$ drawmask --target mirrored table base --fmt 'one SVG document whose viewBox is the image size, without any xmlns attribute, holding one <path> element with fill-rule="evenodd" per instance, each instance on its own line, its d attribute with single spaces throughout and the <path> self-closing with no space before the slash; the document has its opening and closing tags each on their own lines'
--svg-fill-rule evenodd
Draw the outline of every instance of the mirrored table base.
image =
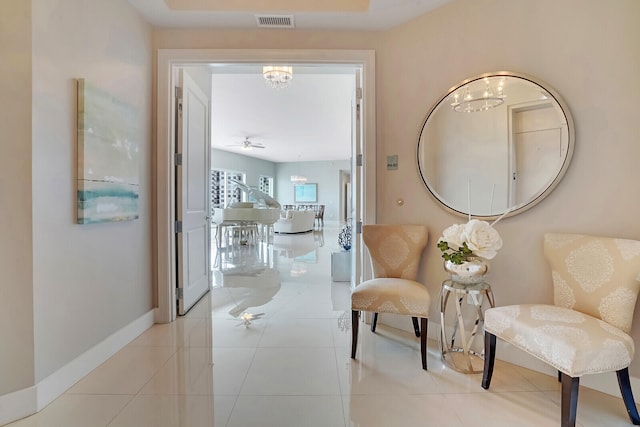
<svg viewBox="0 0 640 427">
<path fill-rule="evenodd" d="M 490 285 L 485 282 L 470 284 L 459 283 L 451 280 L 445 280 L 442 284 L 440 296 L 440 322 L 441 326 L 440 341 L 441 356 L 446 365 L 459 372 L 466 373 L 480 373 L 483 369 L 484 350 L 474 351 L 474 344 L 478 335 L 482 336 L 484 319 L 483 306 L 495 307 L 494 299 Z M 455 319 L 447 325 L 447 307 L 455 305 Z M 447 332 L 452 328 L 451 335 Z M 483 346 L 482 341 L 478 345 Z"/>
</svg>

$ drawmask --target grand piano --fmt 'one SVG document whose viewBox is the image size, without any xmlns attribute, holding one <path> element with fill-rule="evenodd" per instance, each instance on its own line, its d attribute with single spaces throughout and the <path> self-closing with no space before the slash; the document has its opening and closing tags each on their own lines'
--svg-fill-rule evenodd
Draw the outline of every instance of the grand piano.
<svg viewBox="0 0 640 427">
<path fill-rule="evenodd" d="M 280 216 L 281 206 L 277 201 L 268 195 L 254 188 L 249 187 L 240 181 L 233 179 L 228 179 L 244 192 L 248 194 L 248 198 L 256 201 L 254 202 L 235 202 L 222 209 L 215 209 L 214 212 L 212 222 L 216 227 L 216 242 L 218 247 L 221 247 L 222 241 L 222 235 L 226 232 L 228 227 L 232 228 L 239 244 L 245 244 L 259 236 L 263 239 L 271 234 L 271 229 Z"/>
</svg>

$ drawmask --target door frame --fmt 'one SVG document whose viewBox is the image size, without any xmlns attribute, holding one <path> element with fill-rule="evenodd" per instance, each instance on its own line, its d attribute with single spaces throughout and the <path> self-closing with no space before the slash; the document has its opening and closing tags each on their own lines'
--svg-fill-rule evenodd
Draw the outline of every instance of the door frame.
<svg viewBox="0 0 640 427">
<path fill-rule="evenodd" d="M 363 177 L 362 188 L 364 200 L 361 219 L 363 223 L 375 223 L 376 193 L 376 139 L 375 86 L 375 52 L 371 50 L 311 50 L 179 49 L 157 49 L 157 60 L 155 192 L 155 234 L 154 247 L 156 294 L 155 323 L 168 323 L 176 319 L 175 293 L 176 283 L 176 251 L 173 233 L 175 218 L 174 208 L 175 204 L 173 154 L 175 150 L 173 136 L 175 134 L 172 103 L 176 67 L 215 63 L 256 63 L 269 62 L 293 64 L 351 64 L 362 67 L 363 109 Z"/>
<path fill-rule="evenodd" d="M 507 183 L 508 195 L 507 206 L 516 206 L 516 196 L 517 182 L 519 178 L 517 167 L 517 158 L 518 154 L 516 145 L 517 137 L 517 131 L 515 123 L 515 119 L 517 114 L 528 111 L 546 108 L 554 108 L 553 102 L 549 99 L 538 100 L 509 105 L 507 109 L 508 131 L 508 162 Z M 539 199 L 540 195 L 539 193 L 532 200 Z M 557 129 L 562 129 L 562 122 Z"/>
</svg>

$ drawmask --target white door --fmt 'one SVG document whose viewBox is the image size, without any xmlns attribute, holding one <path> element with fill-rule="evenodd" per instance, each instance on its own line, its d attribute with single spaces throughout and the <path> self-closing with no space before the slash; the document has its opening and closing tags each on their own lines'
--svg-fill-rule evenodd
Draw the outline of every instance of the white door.
<svg viewBox="0 0 640 427">
<path fill-rule="evenodd" d="M 178 314 L 183 315 L 208 291 L 211 277 L 210 260 L 210 200 L 209 195 L 210 145 L 209 141 L 210 103 L 209 97 L 201 90 L 187 73 L 180 69 L 179 83 L 180 87 L 176 92 L 177 96 L 176 158 L 181 160 L 176 161 L 176 212 L 177 228 L 176 232 L 177 276 L 177 300 Z"/>
<path fill-rule="evenodd" d="M 532 199 L 540 189 L 547 188 L 551 181 L 557 174 L 562 165 L 561 150 L 561 129 L 557 128 L 519 134 L 516 140 L 516 163 L 517 171 L 515 176 L 516 196 L 515 204 L 519 205 Z"/>
<path fill-rule="evenodd" d="M 355 70 L 355 83 L 356 81 L 352 114 L 352 146 L 351 201 L 352 247 L 352 273 L 351 284 L 352 288 L 356 286 L 363 281 L 362 272 L 363 262 L 363 246 L 361 233 L 363 200 L 364 192 L 362 191 L 364 162 L 363 156 L 362 137 L 362 109 L 363 101 L 362 97 L 363 93 L 361 81 L 361 70 Z"/>
<path fill-rule="evenodd" d="M 562 166 L 563 159 L 562 124 L 559 120 L 556 110 L 550 104 L 545 103 L 526 108 L 514 109 L 512 121 L 513 125 L 513 150 L 515 158 L 515 170 L 512 171 L 510 184 L 512 200 L 511 206 L 517 206 L 536 197 L 540 189 L 546 188 L 557 175 Z"/>
</svg>

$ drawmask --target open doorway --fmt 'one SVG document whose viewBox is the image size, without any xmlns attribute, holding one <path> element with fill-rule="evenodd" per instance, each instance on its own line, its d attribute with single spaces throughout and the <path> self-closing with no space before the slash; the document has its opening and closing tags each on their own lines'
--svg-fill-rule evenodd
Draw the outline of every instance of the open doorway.
<svg viewBox="0 0 640 427">
<path fill-rule="evenodd" d="M 177 278 L 174 237 L 175 212 L 172 208 L 176 202 L 176 195 L 172 189 L 175 178 L 173 169 L 175 148 L 172 139 L 174 131 L 171 118 L 173 114 L 171 106 L 173 87 L 177 71 L 180 67 L 224 63 L 245 63 L 282 62 L 306 64 L 352 64 L 360 68 L 362 104 L 358 111 L 363 116 L 355 122 L 361 124 L 361 131 L 356 132 L 361 138 L 362 143 L 354 145 L 352 158 L 355 166 L 362 176 L 359 180 L 352 179 L 358 195 L 353 204 L 354 220 L 360 222 L 375 222 L 375 125 L 374 60 L 373 53 L 368 51 L 257 51 L 159 50 L 158 55 L 158 105 L 157 128 L 158 134 L 157 165 L 157 303 L 158 307 L 156 321 L 161 323 L 175 320 L 175 289 Z M 356 263 L 361 263 L 361 256 L 356 255 Z M 356 266 L 355 270 L 359 272 L 360 268 Z M 358 244 L 356 236 L 355 248 Z M 355 280 L 362 280 L 356 276 Z"/>
<path fill-rule="evenodd" d="M 264 63 L 230 63 L 202 67 L 208 74 L 211 90 L 211 127 L 212 169 L 218 174 L 236 173 L 246 185 L 256 189 L 263 188 L 283 206 L 311 207 L 318 209 L 324 207 L 323 218 L 325 223 L 336 225 L 343 223 L 348 216 L 343 215 L 340 208 L 340 170 L 350 170 L 352 151 L 352 115 L 356 94 L 356 74 L 362 67 L 351 64 L 302 64 L 288 67 L 292 76 L 284 87 L 272 87 L 262 73 L 274 67 Z M 297 200 L 294 188 L 304 189 L 303 183 L 318 189 L 313 198 L 305 201 Z M 226 193 L 214 191 L 213 208 L 224 208 Z M 238 202 L 246 202 L 244 194 Z M 226 183 L 222 182 L 217 187 L 224 187 Z"/>
</svg>

